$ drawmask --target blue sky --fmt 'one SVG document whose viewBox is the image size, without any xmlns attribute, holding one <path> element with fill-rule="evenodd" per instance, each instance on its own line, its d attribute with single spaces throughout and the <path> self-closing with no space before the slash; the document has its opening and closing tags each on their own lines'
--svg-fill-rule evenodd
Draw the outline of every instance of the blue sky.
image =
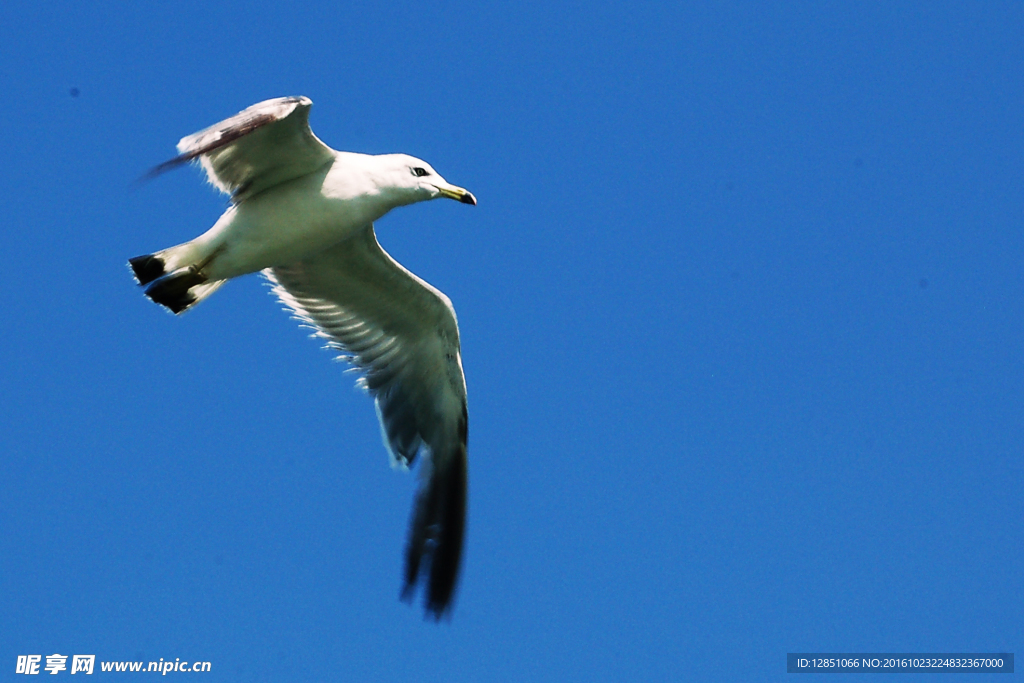
<svg viewBox="0 0 1024 683">
<path fill-rule="evenodd" d="M 0 442 L 5 474 L 0 485 L 0 671 L 12 672 L 18 654 L 95 654 L 98 660 L 210 660 L 209 681 L 395 680 L 464 681 L 776 680 L 785 677 L 786 652 L 1021 652 L 1024 641 L 1022 558 L 1024 155 L 1024 9 L 1017 2 L 581 3 L 37 3 L 11 2 L 0 8 L 4 218 Z M 477 196 L 478 207 L 440 201 L 397 210 L 376 224 L 381 243 L 397 260 L 451 296 L 458 312 L 470 404 L 470 512 L 464 569 L 453 620 L 436 626 L 399 600 L 401 553 L 416 477 L 390 471 L 370 402 L 284 312 L 255 275 L 232 283 L 177 320 L 142 297 L 125 266 L 126 259 L 190 239 L 210 227 L 226 204 L 191 168 L 135 185 L 145 170 L 173 155 L 177 140 L 265 98 L 309 95 L 313 131 L 337 150 L 413 153 Z"/>
</svg>

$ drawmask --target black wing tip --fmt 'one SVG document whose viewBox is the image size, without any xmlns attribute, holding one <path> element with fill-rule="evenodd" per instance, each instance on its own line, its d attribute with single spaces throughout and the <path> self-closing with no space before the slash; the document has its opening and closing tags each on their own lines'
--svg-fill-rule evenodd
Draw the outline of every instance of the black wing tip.
<svg viewBox="0 0 1024 683">
<path fill-rule="evenodd" d="M 128 263 L 136 279 L 140 285 L 146 285 L 162 277 L 165 273 L 165 265 L 163 259 L 152 254 L 148 254 L 129 259 Z"/>
<path fill-rule="evenodd" d="M 447 621 L 451 621 L 452 609 L 455 601 L 450 600 L 443 604 L 432 603 L 428 596 L 424 606 L 424 619 L 430 621 L 439 622 L 443 620 Z M 400 595 L 400 600 L 405 603 L 412 605 L 415 596 L 417 581 L 413 580 L 412 582 L 408 582 L 404 585 Z"/>
<path fill-rule="evenodd" d="M 451 621 L 454 605 L 454 596 L 452 590 L 444 601 L 436 601 L 428 594 L 424 607 L 424 620 L 433 620 L 436 624 L 443 620 L 449 622 Z M 412 583 L 408 583 L 404 586 L 400 595 L 400 600 L 408 604 L 412 604 L 417 583 L 418 582 L 414 581 Z"/>
<path fill-rule="evenodd" d="M 153 179 L 166 172 L 193 161 L 199 154 L 186 153 L 178 156 L 164 162 L 150 169 L 144 174 L 140 176 L 137 182 L 145 182 Z"/>
<path fill-rule="evenodd" d="M 466 513 L 468 475 L 465 445 L 463 441 L 442 473 L 435 469 L 424 491 L 418 493 L 406 554 L 405 582 L 401 595 L 403 601 L 410 602 L 421 577 L 425 584 L 425 618 L 438 622 L 451 616 L 460 571 Z"/>
<path fill-rule="evenodd" d="M 174 313 L 179 314 L 187 310 L 199 300 L 192 291 L 193 287 L 204 284 L 208 281 L 206 277 L 193 268 L 184 268 L 155 280 L 145 291 L 146 296 L 156 303 L 166 307 Z"/>
</svg>

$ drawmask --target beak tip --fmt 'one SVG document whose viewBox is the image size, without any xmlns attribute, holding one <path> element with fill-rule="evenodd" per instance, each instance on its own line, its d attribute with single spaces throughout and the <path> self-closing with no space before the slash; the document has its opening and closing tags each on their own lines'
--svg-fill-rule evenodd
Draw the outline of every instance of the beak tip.
<svg viewBox="0 0 1024 683">
<path fill-rule="evenodd" d="M 467 191 L 460 199 L 460 202 L 476 206 L 477 202 L 473 194 Z"/>
</svg>

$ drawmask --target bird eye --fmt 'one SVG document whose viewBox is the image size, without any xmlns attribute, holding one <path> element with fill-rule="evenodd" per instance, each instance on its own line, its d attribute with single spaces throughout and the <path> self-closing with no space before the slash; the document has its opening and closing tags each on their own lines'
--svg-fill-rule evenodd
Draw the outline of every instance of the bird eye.
<svg viewBox="0 0 1024 683">
<path fill-rule="evenodd" d="M 421 177 L 431 175 L 428 171 L 420 167 L 416 167 L 411 169 L 413 175 L 417 177 Z"/>
</svg>

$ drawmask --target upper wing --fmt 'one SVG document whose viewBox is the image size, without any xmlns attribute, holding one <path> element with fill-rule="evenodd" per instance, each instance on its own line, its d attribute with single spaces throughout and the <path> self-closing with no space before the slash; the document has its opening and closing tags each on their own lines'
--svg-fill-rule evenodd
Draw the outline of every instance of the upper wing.
<svg viewBox="0 0 1024 683">
<path fill-rule="evenodd" d="M 308 123 L 308 115 L 312 102 L 306 97 L 285 97 L 268 100 L 249 107 L 238 114 L 204 130 L 184 138 L 178 144 L 179 156 L 154 168 L 149 175 L 153 176 L 194 159 L 199 159 L 211 183 L 224 192 L 230 194 L 235 202 L 270 187 L 317 170 L 334 158 L 334 152 L 313 135 Z"/>
<path fill-rule="evenodd" d="M 422 481 L 413 515 L 406 554 L 405 597 L 410 596 L 421 570 L 430 565 L 426 608 L 438 618 L 449 608 L 459 570 L 466 504 L 467 472 L 467 422 L 466 395 L 455 312 L 446 296 L 402 267 L 380 248 L 371 225 L 359 234 L 307 260 L 264 271 L 280 300 L 313 326 L 364 373 L 360 381 L 374 396 L 384 441 L 394 461 L 407 466 L 423 450 Z"/>
</svg>

